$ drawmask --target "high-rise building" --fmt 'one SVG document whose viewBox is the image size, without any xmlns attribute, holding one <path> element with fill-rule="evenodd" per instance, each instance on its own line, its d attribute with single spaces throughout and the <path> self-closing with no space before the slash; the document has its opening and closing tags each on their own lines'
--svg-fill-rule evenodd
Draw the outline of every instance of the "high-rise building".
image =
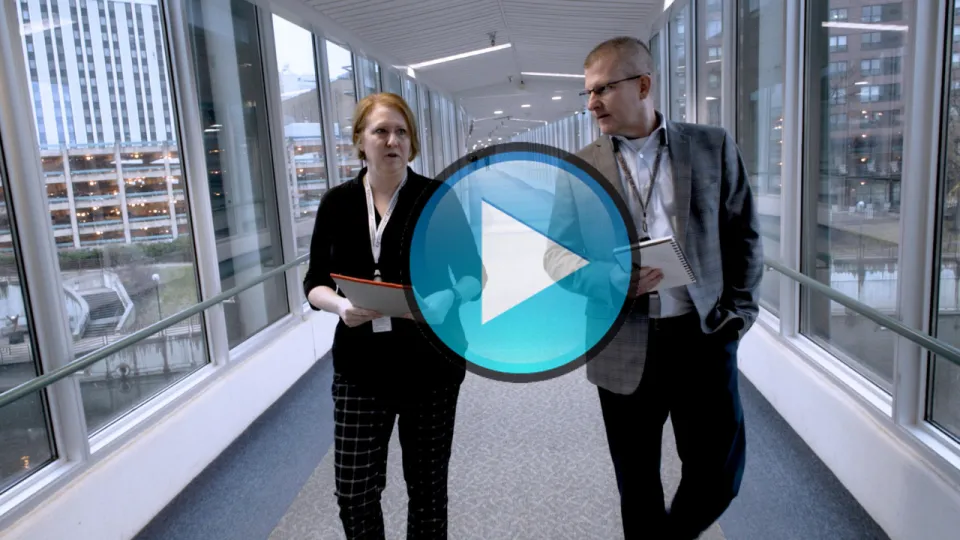
<svg viewBox="0 0 960 540">
<path fill-rule="evenodd" d="M 78 145 L 121 142 L 156 142 L 172 140 L 173 130 L 169 83 L 163 50 L 160 12 L 157 0 L 118 0 L 107 2 L 95 0 L 19 0 L 20 15 L 24 30 L 24 49 L 41 146 Z"/>
<path fill-rule="evenodd" d="M 18 0 L 24 58 L 28 74 L 53 230 L 58 245 L 65 248 L 95 247 L 106 244 L 173 240 L 187 223 L 185 195 L 183 191 L 160 12 L 158 0 Z M 11 249 L 9 228 L 0 228 L 0 250 Z"/>
</svg>

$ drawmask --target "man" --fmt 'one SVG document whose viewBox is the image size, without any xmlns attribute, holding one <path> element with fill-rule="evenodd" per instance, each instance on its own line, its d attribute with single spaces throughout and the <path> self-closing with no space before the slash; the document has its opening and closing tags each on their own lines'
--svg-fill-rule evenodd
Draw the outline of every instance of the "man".
<svg viewBox="0 0 960 540">
<path fill-rule="evenodd" d="M 572 183 L 559 179 L 549 232 L 557 244 L 550 244 L 544 259 L 547 273 L 562 277 L 578 262 L 564 247 L 577 246 L 592 263 L 565 285 L 587 297 L 587 329 L 592 313 L 608 314 L 622 308 L 625 289 L 629 312 L 622 327 L 608 345 L 587 359 L 587 378 L 597 386 L 610 451 L 620 494 L 625 539 L 694 539 L 722 514 L 738 492 L 745 463 L 744 421 L 738 390 L 737 350 L 739 341 L 755 320 L 762 267 L 762 253 L 754 201 L 742 159 L 733 138 L 721 128 L 670 122 L 655 108 L 652 94 L 654 68 L 650 52 L 640 40 L 621 36 L 598 45 L 585 59 L 585 84 L 588 108 L 597 119 L 602 136 L 577 154 L 614 186 L 633 218 L 639 238 L 675 236 L 689 262 L 696 281 L 690 285 L 652 292 L 663 276 L 659 269 L 643 267 L 631 274 L 622 271 L 610 255 L 611 241 L 596 232 L 605 212 Z M 678 491 L 668 510 L 665 506 L 660 474 L 662 430 L 668 413 L 672 420 L 683 473 Z"/>
</svg>

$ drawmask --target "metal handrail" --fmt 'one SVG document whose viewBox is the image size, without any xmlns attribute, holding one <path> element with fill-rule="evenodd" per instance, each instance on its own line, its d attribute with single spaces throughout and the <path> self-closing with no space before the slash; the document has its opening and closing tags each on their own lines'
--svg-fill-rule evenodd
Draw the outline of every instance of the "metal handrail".
<svg viewBox="0 0 960 540">
<path fill-rule="evenodd" d="M 0 394 L 0 408 L 32 393 L 47 387 L 104 359 L 161 331 L 171 327 L 224 301 L 308 261 L 310 254 L 306 254 L 269 271 L 246 283 L 225 291 L 138 331 L 130 334 L 106 346 L 45 374 L 39 376 Z"/>
<path fill-rule="evenodd" d="M 242 292 L 285 272 L 307 261 L 310 255 L 305 254 L 246 283 L 225 291 L 165 319 L 144 328 L 46 374 L 39 376 L 0 394 L 0 408 L 32 393 L 51 385 L 159 332 L 175 325 Z M 789 268 L 778 261 L 766 257 L 764 264 L 785 276 L 850 309 L 947 360 L 960 366 L 960 349 L 908 327 L 896 320 L 808 276 Z"/>
<path fill-rule="evenodd" d="M 847 307 L 861 315 L 934 353 L 940 357 L 960 366 L 960 349 L 924 334 L 906 326 L 899 321 L 812 278 L 787 267 L 778 261 L 771 259 L 765 259 L 764 264 L 772 268 L 783 275 L 821 294 L 834 301 Z"/>
</svg>

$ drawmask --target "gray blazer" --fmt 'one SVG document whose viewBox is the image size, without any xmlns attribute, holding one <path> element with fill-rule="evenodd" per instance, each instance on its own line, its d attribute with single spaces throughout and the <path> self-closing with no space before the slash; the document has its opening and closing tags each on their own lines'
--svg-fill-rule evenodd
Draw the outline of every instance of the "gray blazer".
<svg viewBox="0 0 960 540">
<path fill-rule="evenodd" d="M 696 278 L 696 283 L 687 286 L 705 333 L 710 334 L 729 324 L 734 324 L 740 338 L 751 327 L 758 313 L 758 290 L 762 275 L 762 249 L 755 203 L 745 166 L 733 138 L 722 128 L 701 125 L 666 122 L 668 146 L 672 163 L 677 215 L 675 233 Z M 614 226 L 607 210 L 589 188 L 565 175 L 558 180 L 549 229 L 550 240 L 544 258 L 545 271 L 554 278 L 567 275 L 577 262 L 560 244 L 584 255 L 592 263 L 561 283 L 570 290 L 587 297 L 586 310 L 588 336 L 605 330 L 596 325 L 606 325 L 622 306 L 614 301 L 610 273 L 616 263 L 613 257 Z M 651 322 L 639 301 L 617 333 L 602 350 L 595 350 L 586 357 L 588 380 L 615 393 L 630 394 L 638 387 L 645 361 Z M 624 192 L 610 137 L 603 136 L 576 154 L 603 175 L 618 192 L 625 206 L 628 194 Z"/>
</svg>

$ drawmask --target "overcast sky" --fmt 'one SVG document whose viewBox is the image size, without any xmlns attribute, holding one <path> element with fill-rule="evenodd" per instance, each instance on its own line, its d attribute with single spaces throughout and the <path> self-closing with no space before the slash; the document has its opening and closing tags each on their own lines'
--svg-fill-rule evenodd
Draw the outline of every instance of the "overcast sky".
<svg viewBox="0 0 960 540">
<path fill-rule="evenodd" d="M 274 16 L 274 33 L 276 37 L 278 66 L 281 70 L 285 66 L 289 66 L 291 72 L 298 74 L 313 74 L 315 70 L 313 60 L 311 35 L 309 31 L 278 16 Z M 334 79 L 344 72 L 343 67 L 349 65 L 351 61 L 350 52 L 334 44 L 327 42 L 328 67 L 330 78 Z"/>
</svg>

